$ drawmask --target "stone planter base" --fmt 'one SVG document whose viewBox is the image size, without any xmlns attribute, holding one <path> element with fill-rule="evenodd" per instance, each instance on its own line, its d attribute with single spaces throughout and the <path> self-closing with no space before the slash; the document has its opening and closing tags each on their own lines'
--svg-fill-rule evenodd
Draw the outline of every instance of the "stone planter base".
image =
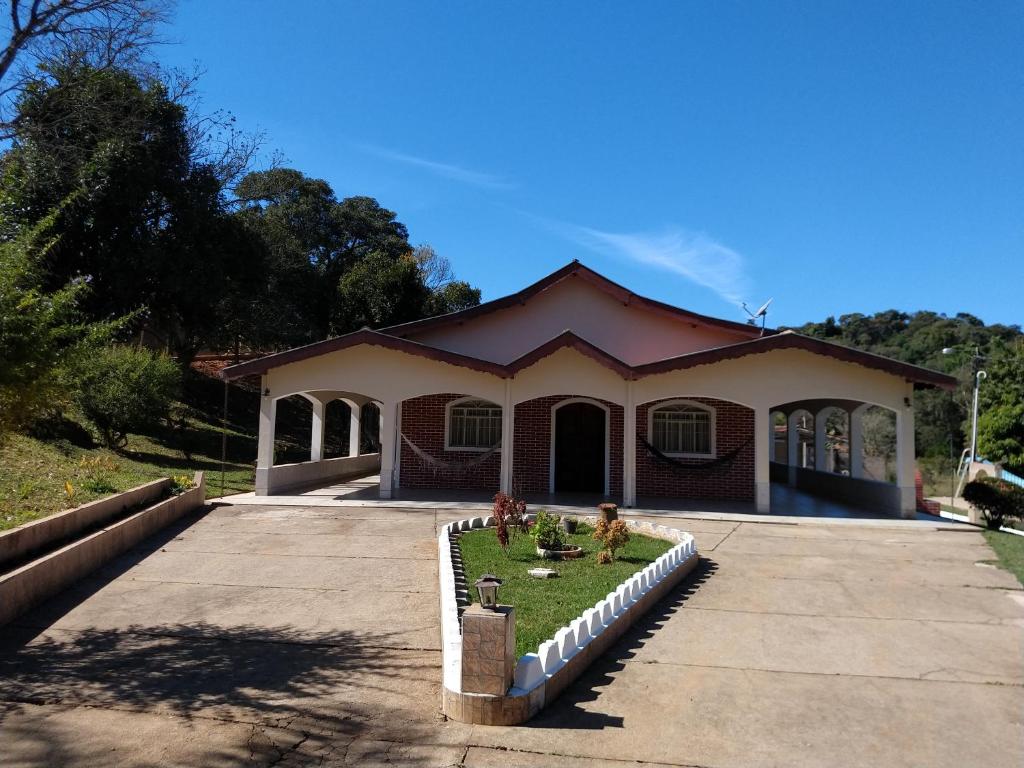
<svg viewBox="0 0 1024 768">
<path fill-rule="evenodd" d="M 573 547 L 569 549 L 559 550 L 550 550 L 544 549 L 538 546 L 536 549 L 537 555 L 544 559 L 555 560 L 580 559 L 584 553 L 581 547 Z"/>
</svg>

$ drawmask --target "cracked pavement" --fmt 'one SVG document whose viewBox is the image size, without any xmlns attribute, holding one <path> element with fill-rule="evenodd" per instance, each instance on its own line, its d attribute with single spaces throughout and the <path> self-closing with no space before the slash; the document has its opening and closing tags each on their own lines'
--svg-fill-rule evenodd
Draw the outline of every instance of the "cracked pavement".
<svg viewBox="0 0 1024 768">
<path fill-rule="evenodd" d="M 435 536 L 440 524 L 467 516 L 466 511 L 342 506 L 292 507 L 225 505 L 188 517 L 0 632 L 0 761 L 5 766 L 326 766 L 618 766 L 626 764 L 705 766 L 843 765 L 1020 766 L 1024 760 L 1024 593 L 1011 575 L 985 564 L 995 556 L 977 531 L 841 522 L 792 524 L 660 519 L 695 534 L 704 560 L 696 573 L 634 628 L 559 699 L 525 727 L 491 728 L 447 722 L 439 715 L 440 665 Z"/>
</svg>

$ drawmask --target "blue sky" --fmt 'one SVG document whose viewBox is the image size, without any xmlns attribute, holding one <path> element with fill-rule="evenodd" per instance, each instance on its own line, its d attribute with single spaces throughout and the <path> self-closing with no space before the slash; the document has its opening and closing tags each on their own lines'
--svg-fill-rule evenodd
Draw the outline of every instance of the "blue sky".
<svg viewBox="0 0 1024 768">
<path fill-rule="evenodd" d="M 243 126 L 262 129 L 289 166 L 330 182 L 339 196 L 370 195 L 399 214 L 415 243 L 429 243 L 451 260 L 459 276 L 482 288 L 486 300 L 514 291 L 575 258 L 640 293 L 722 318 L 743 319 L 740 300 L 755 306 L 772 296 L 771 325 L 894 308 L 973 313 L 988 322 L 1024 323 L 1024 3 L 892 3 L 310 2 L 180 0 L 171 44 L 158 54 L 167 65 L 205 68 L 200 88 L 206 108 L 228 108 Z"/>
</svg>

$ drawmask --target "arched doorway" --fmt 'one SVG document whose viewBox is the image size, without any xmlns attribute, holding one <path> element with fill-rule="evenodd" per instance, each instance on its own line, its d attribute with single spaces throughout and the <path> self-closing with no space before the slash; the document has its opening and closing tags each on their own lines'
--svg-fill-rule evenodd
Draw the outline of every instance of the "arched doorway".
<svg viewBox="0 0 1024 768">
<path fill-rule="evenodd" d="M 608 413 L 603 407 L 587 401 L 572 401 L 556 407 L 554 415 L 552 462 L 552 484 L 554 492 L 594 493 L 607 494 L 607 447 Z"/>
</svg>

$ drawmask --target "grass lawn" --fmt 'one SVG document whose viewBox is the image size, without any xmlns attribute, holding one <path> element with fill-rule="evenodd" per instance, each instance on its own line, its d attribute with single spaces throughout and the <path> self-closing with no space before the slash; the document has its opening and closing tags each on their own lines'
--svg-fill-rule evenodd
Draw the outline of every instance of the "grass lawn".
<svg viewBox="0 0 1024 768">
<path fill-rule="evenodd" d="M 84 448 L 62 441 L 46 441 L 23 435 L 10 435 L 0 449 L 0 530 L 12 528 L 38 518 L 163 477 L 191 474 L 198 470 L 206 470 L 207 497 L 220 496 L 221 490 L 219 450 L 213 455 L 193 452 L 187 457 L 179 450 L 152 437 L 131 434 L 126 448 L 116 451 L 101 447 Z M 249 463 L 228 462 L 225 474 L 225 493 L 250 491 L 253 486 L 253 468 Z M 210 445 L 219 444 L 219 432 L 213 440 L 213 427 L 207 427 L 211 432 Z M 69 497 L 64 482 L 71 483 L 73 493 Z"/>
<path fill-rule="evenodd" d="M 493 573 L 504 581 L 499 593 L 500 602 L 516 607 L 516 656 L 535 651 L 540 643 L 553 637 L 556 630 L 567 624 L 604 597 L 630 576 L 658 558 L 674 545 L 669 542 L 631 532 L 629 544 L 618 552 L 615 562 L 608 565 L 597 565 L 595 556 L 601 545 L 591 538 L 592 527 L 581 522 L 577 534 L 567 537 L 568 543 L 582 547 L 586 553 L 581 559 L 560 561 L 543 560 L 536 555 L 534 539 L 521 533 L 506 553 L 502 552 L 493 528 L 467 532 L 459 539 L 471 600 L 477 601 L 472 583 L 484 573 Z M 558 578 L 538 580 L 529 576 L 527 570 L 534 567 L 550 567 L 558 572 Z"/>
<path fill-rule="evenodd" d="M 1020 583 L 1024 586 L 1024 537 L 998 531 L 984 530 L 983 533 L 987 541 L 997 554 L 999 566 L 1015 575 Z"/>
</svg>

